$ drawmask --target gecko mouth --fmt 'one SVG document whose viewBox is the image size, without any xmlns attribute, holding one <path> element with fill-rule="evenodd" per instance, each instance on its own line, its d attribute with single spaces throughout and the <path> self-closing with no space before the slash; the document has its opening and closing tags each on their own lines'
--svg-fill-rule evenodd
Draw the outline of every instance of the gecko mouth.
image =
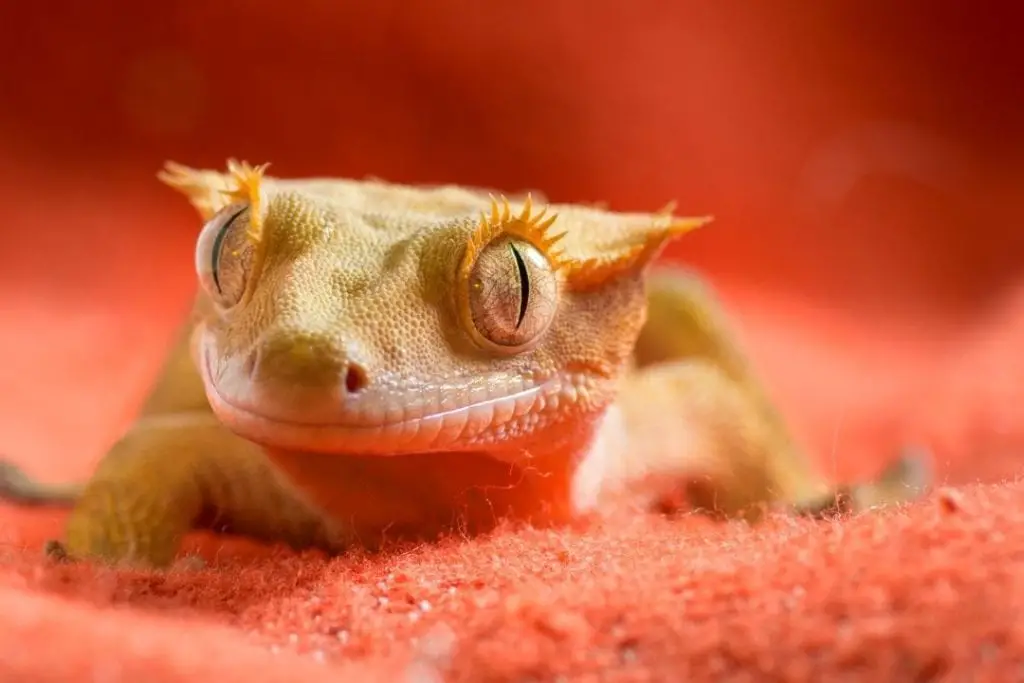
<svg viewBox="0 0 1024 683">
<path fill-rule="evenodd" d="M 361 391 L 358 396 L 346 395 L 339 387 L 313 388 L 255 382 L 241 360 L 218 360 L 210 344 L 201 344 L 199 368 L 211 408 L 224 425 L 243 438 L 270 447 L 300 451 L 370 455 L 394 455 L 478 449 L 501 438 L 523 436 L 557 419 L 560 405 L 581 400 L 590 384 L 583 376 L 554 375 L 546 378 L 526 378 L 519 375 L 498 375 L 461 381 L 446 378 L 443 382 L 413 386 L 392 381 Z"/>
</svg>

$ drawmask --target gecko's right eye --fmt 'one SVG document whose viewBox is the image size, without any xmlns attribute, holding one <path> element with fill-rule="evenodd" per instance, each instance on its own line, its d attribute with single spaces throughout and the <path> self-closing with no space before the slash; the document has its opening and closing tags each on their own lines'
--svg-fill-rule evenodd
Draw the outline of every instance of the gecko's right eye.
<svg viewBox="0 0 1024 683">
<path fill-rule="evenodd" d="M 198 239 L 196 251 L 196 270 L 201 283 L 214 302 L 225 309 L 236 305 L 244 295 L 254 260 L 255 246 L 247 234 L 249 208 L 248 204 L 233 204 L 224 208 L 206 223 Z"/>
<path fill-rule="evenodd" d="M 541 250 L 529 242 L 509 235 L 502 235 L 482 249 L 470 273 L 465 293 L 467 299 L 471 334 L 486 348 L 507 353 L 516 353 L 529 348 L 538 341 L 554 317 L 558 300 L 558 280 L 551 263 Z"/>
</svg>

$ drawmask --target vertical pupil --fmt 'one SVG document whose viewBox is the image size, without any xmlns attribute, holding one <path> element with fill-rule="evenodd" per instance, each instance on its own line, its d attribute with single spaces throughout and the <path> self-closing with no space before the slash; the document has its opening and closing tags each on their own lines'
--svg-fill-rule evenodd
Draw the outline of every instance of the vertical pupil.
<svg viewBox="0 0 1024 683">
<path fill-rule="evenodd" d="M 516 263 L 518 272 L 520 288 L 520 308 L 518 318 L 516 322 L 516 328 L 519 328 L 523 321 L 529 305 L 530 287 L 529 278 L 527 268 L 524 260 L 514 244 L 510 243 L 510 248 Z"/>
<path fill-rule="evenodd" d="M 220 255 L 223 248 L 223 244 L 229 230 L 233 223 L 246 209 L 242 208 L 232 215 L 224 224 L 218 232 L 213 243 L 211 251 L 211 269 L 213 280 L 218 292 L 222 294 L 221 286 L 219 280 L 219 265 Z"/>
</svg>

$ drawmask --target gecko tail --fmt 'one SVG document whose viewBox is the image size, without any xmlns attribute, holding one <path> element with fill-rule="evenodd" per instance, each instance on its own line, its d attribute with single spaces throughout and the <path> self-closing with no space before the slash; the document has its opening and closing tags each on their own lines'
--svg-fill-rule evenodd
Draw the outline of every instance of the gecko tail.
<svg viewBox="0 0 1024 683">
<path fill-rule="evenodd" d="M 35 480 L 14 464 L 7 461 L 0 461 L 0 500 L 27 507 L 72 507 L 81 495 L 84 485 L 79 483 L 70 483 L 50 484 Z"/>
</svg>

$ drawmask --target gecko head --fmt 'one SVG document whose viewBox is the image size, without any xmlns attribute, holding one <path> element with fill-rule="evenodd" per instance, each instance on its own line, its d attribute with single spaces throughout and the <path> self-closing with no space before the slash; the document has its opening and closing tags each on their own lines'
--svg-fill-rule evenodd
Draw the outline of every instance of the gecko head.
<svg viewBox="0 0 1024 683">
<path fill-rule="evenodd" d="M 194 355 L 215 413 L 234 432 L 259 444 L 291 451 L 368 455 L 476 451 L 511 460 L 591 436 L 627 366 L 645 316 L 644 272 L 665 242 L 705 222 L 663 214 L 626 214 L 568 205 L 537 210 L 529 196 L 511 200 L 452 186 L 418 188 L 367 181 L 270 178 L 262 168 L 230 162 L 226 174 L 169 165 L 161 179 L 185 193 L 205 220 L 196 247 L 196 269 L 206 303 L 192 342 Z"/>
</svg>

